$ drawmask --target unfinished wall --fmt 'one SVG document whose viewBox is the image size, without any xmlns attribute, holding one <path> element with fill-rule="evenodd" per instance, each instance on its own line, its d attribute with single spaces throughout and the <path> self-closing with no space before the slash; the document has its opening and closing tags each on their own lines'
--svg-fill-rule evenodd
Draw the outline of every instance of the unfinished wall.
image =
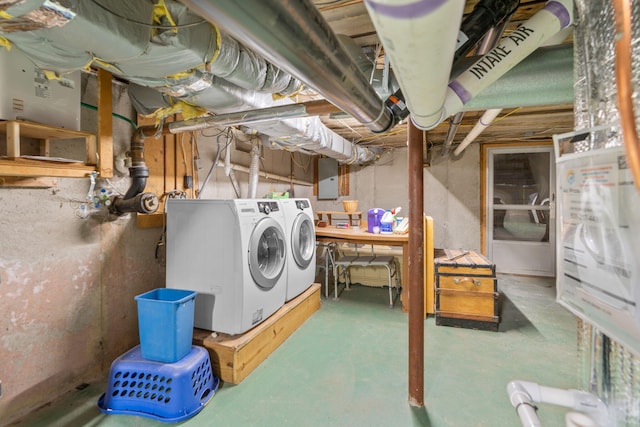
<svg viewBox="0 0 640 427">
<path fill-rule="evenodd" d="M 39 189 L 0 188 L 0 314 L 0 378 L 3 394 L 0 400 L 0 425 L 5 425 L 83 383 L 106 380 L 111 361 L 138 343 L 136 295 L 165 285 L 165 268 L 155 258 L 156 244 L 161 235 L 161 228 L 138 229 L 133 214 L 115 219 L 107 214 L 104 208 L 96 209 L 86 219 L 78 218 L 79 208 L 85 201 L 90 183 L 87 179 L 58 179 L 56 187 Z M 311 158 L 304 155 L 265 149 L 259 168 L 282 176 L 311 181 L 313 174 Z M 217 146 L 215 137 L 204 137 L 217 132 L 208 130 L 197 136 L 201 159 L 199 177 L 202 182 L 215 157 Z M 218 168 L 203 196 L 213 198 L 236 198 L 223 169 Z M 133 127 L 125 120 L 114 117 L 114 156 L 128 150 Z M 113 112 L 130 119 L 134 119 L 125 84 L 113 84 Z M 83 103 L 97 106 L 97 88 L 95 76 L 83 75 Z M 129 186 L 128 173 L 105 180 L 98 179 L 98 185 L 124 193 Z M 261 177 L 257 195 L 262 196 L 271 191 L 289 191 L 292 185 Z M 82 108 L 82 130 L 95 133 L 97 129 L 97 114 L 92 108 Z M 70 146 L 54 155 L 72 158 L 82 154 L 82 147 Z M 311 185 L 293 185 L 296 197 L 312 197 Z M 232 152 L 232 161 L 248 166 L 250 158 L 248 153 Z M 235 172 L 245 198 L 249 174 Z"/>
<path fill-rule="evenodd" d="M 461 159 L 455 161 L 448 159 L 438 160 L 439 152 L 431 153 L 434 160 L 431 166 L 424 169 L 424 194 L 425 212 L 434 218 L 434 245 L 438 248 L 460 249 L 480 251 L 480 215 L 481 211 L 480 200 L 480 195 L 483 190 L 480 187 L 480 177 L 479 144 L 472 144 L 464 151 Z"/>
<path fill-rule="evenodd" d="M 112 359 L 137 343 L 136 307 L 133 296 L 163 284 L 163 268 L 153 262 L 154 246 L 158 236 L 155 230 L 136 230 L 132 216 L 111 221 L 100 211 L 85 219 L 76 217 L 76 210 L 85 199 L 89 188 L 89 179 L 59 179 L 56 187 L 43 189 L 0 188 L 0 304 L 2 336 L 0 340 L 0 379 L 3 385 L 3 396 L 0 402 L 0 419 L 5 422 L 47 402 L 79 384 L 99 379 Z M 114 112 L 132 117 L 125 86 L 114 85 Z M 117 119 L 114 124 L 116 152 L 127 147 L 132 126 Z M 97 113 L 84 107 L 81 112 L 82 131 L 96 132 L 97 127 Z M 84 75 L 83 85 L 86 89 L 83 102 L 97 106 L 95 78 Z M 71 146 L 56 155 L 75 158 L 76 148 Z M 125 190 L 128 186 L 128 179 L 115 178 L 111 181 Z"/>
<path fill-rule="evenodd" d="M 424 169 L 424 212 L 434 218 L 434 245 L 440 248 L 459 248 L 480 250 L 480 191 L 479 150 L 478 145 L 472 145 L 465 150 L 461 159 L 456 161 L 445 159 L 437 161 L 431 166 Z M 342 199 L 359 199 L 358 209 L 365 215 L 368 209 L 376 207 L 390 209 L 398 206 L 402 208 L 401 216 L 407 215 L 409 206 L 408 185 L 408 167 L 407 148 L 393 150 L 383 155 L 373 166 L 363 167 L 351 167 L 351 194 L 335 200 L 316 201 L 317 209 L 343 211 Z"/>
</svg>

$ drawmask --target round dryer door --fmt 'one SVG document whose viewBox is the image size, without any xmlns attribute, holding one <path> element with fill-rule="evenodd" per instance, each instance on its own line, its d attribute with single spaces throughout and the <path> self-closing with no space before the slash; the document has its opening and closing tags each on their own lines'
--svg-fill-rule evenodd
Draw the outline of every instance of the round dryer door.
<svg viewBox="0 0 640 427">
<path fill-rule="evenodd" d="M 315 240 L 315 235 L 314 224 L 308 215 L 301 213 L 297 215 L 292 226 L 291 241 L 291 246 L 293 257 L 297 265 L 302 269 L 306 269 L 314 258 L 316 241 Z"/>
<path fill-rule="evenodd" d="M 284 231 L 277 221 L 272 218 L 267 217 L 260 220 L 256 225 L 251 235 L 248 256 L 249 269 L 252 277 L 257 286 L 264 289 L 270 289 L 275 286 L 284 269 L 286 252 L 285 251 L 285 240 Z"/>
</svg>

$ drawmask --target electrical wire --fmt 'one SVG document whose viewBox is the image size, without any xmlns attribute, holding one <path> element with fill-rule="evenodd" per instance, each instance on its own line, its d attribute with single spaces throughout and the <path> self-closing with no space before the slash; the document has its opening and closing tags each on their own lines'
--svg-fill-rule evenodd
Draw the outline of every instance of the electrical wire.
<svg viewBox="0 0 640 427">
<path fill-rule="evenodd" d="M 302 169 L 305 173 L 308 172 L 312 162 L 312 158 L 310 156 L 309 158 L 307 166 L 300 163 L 295 160 L 295 156 L 296 152 L 289 152 L 290 154 L 291 159 L 294 164 Z"/>
<path fill-rule="evenodd" d="M 204 20 L 199 21 L 187 24 L 175 25 L 164 25 L 150 24 L 134 20 L 125 16 L 119 14 L 108 8 L 100 3 L 96 0 L 92 0 L 92 2 L 103 10 L 112 15 L 131 23 L 148 28 L 169 30 L 192 27 L 203 24 L 208 24 L 208 21 Z"/>
</svg>

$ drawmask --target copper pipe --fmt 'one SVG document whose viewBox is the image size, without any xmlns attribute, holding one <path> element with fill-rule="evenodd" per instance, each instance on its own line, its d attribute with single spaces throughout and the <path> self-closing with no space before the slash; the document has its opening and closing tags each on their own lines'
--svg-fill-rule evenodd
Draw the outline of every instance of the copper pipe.
<svg viewBox="0 0 640 427">
<path fill-rule="evenodd" d="M 624 143 L 628 162 L 638 191 L 640 191 L 640 149 L 634 112 L 632 79 L 631 46 L 632 29 L 631 24 L 631 2 L 627 0 L 614 0 L 613 5 L 615 21 L 616 40 L 615 45 L 615 62 L 616 72 L 617 98 Z"/>
<path fill-rule="evenodd" d="M 408 344 L 409 366 L 408 370 L 409 402 L 411 406 L 424 407 L 424 319 L 425 315 L 424 292 L 424 280 L 423 273 L 424 269 L 423 226 L 424 207 L 423 202 L 423 136 L 424 132 L 419 130 L 410 119 L 408 124 L 409 214 L 409 223 L 411 227 L 408 245 L 409 252 L 408 261 L 408 293 L 409 303 Z"/>
</svg>

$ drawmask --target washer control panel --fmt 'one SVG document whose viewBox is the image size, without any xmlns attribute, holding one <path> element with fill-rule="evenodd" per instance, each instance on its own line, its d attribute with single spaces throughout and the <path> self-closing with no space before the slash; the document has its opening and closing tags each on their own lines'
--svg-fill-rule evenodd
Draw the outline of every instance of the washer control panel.
<svg viewBox="0 0 640 427">
<path fill-rule="evenodd" d="M 258 202 L 258 208 L 259 212 L 266 214 L 280 210 L 278 202 L 274 201 L 260 201 L 262 202 Z"/>
</svg>

